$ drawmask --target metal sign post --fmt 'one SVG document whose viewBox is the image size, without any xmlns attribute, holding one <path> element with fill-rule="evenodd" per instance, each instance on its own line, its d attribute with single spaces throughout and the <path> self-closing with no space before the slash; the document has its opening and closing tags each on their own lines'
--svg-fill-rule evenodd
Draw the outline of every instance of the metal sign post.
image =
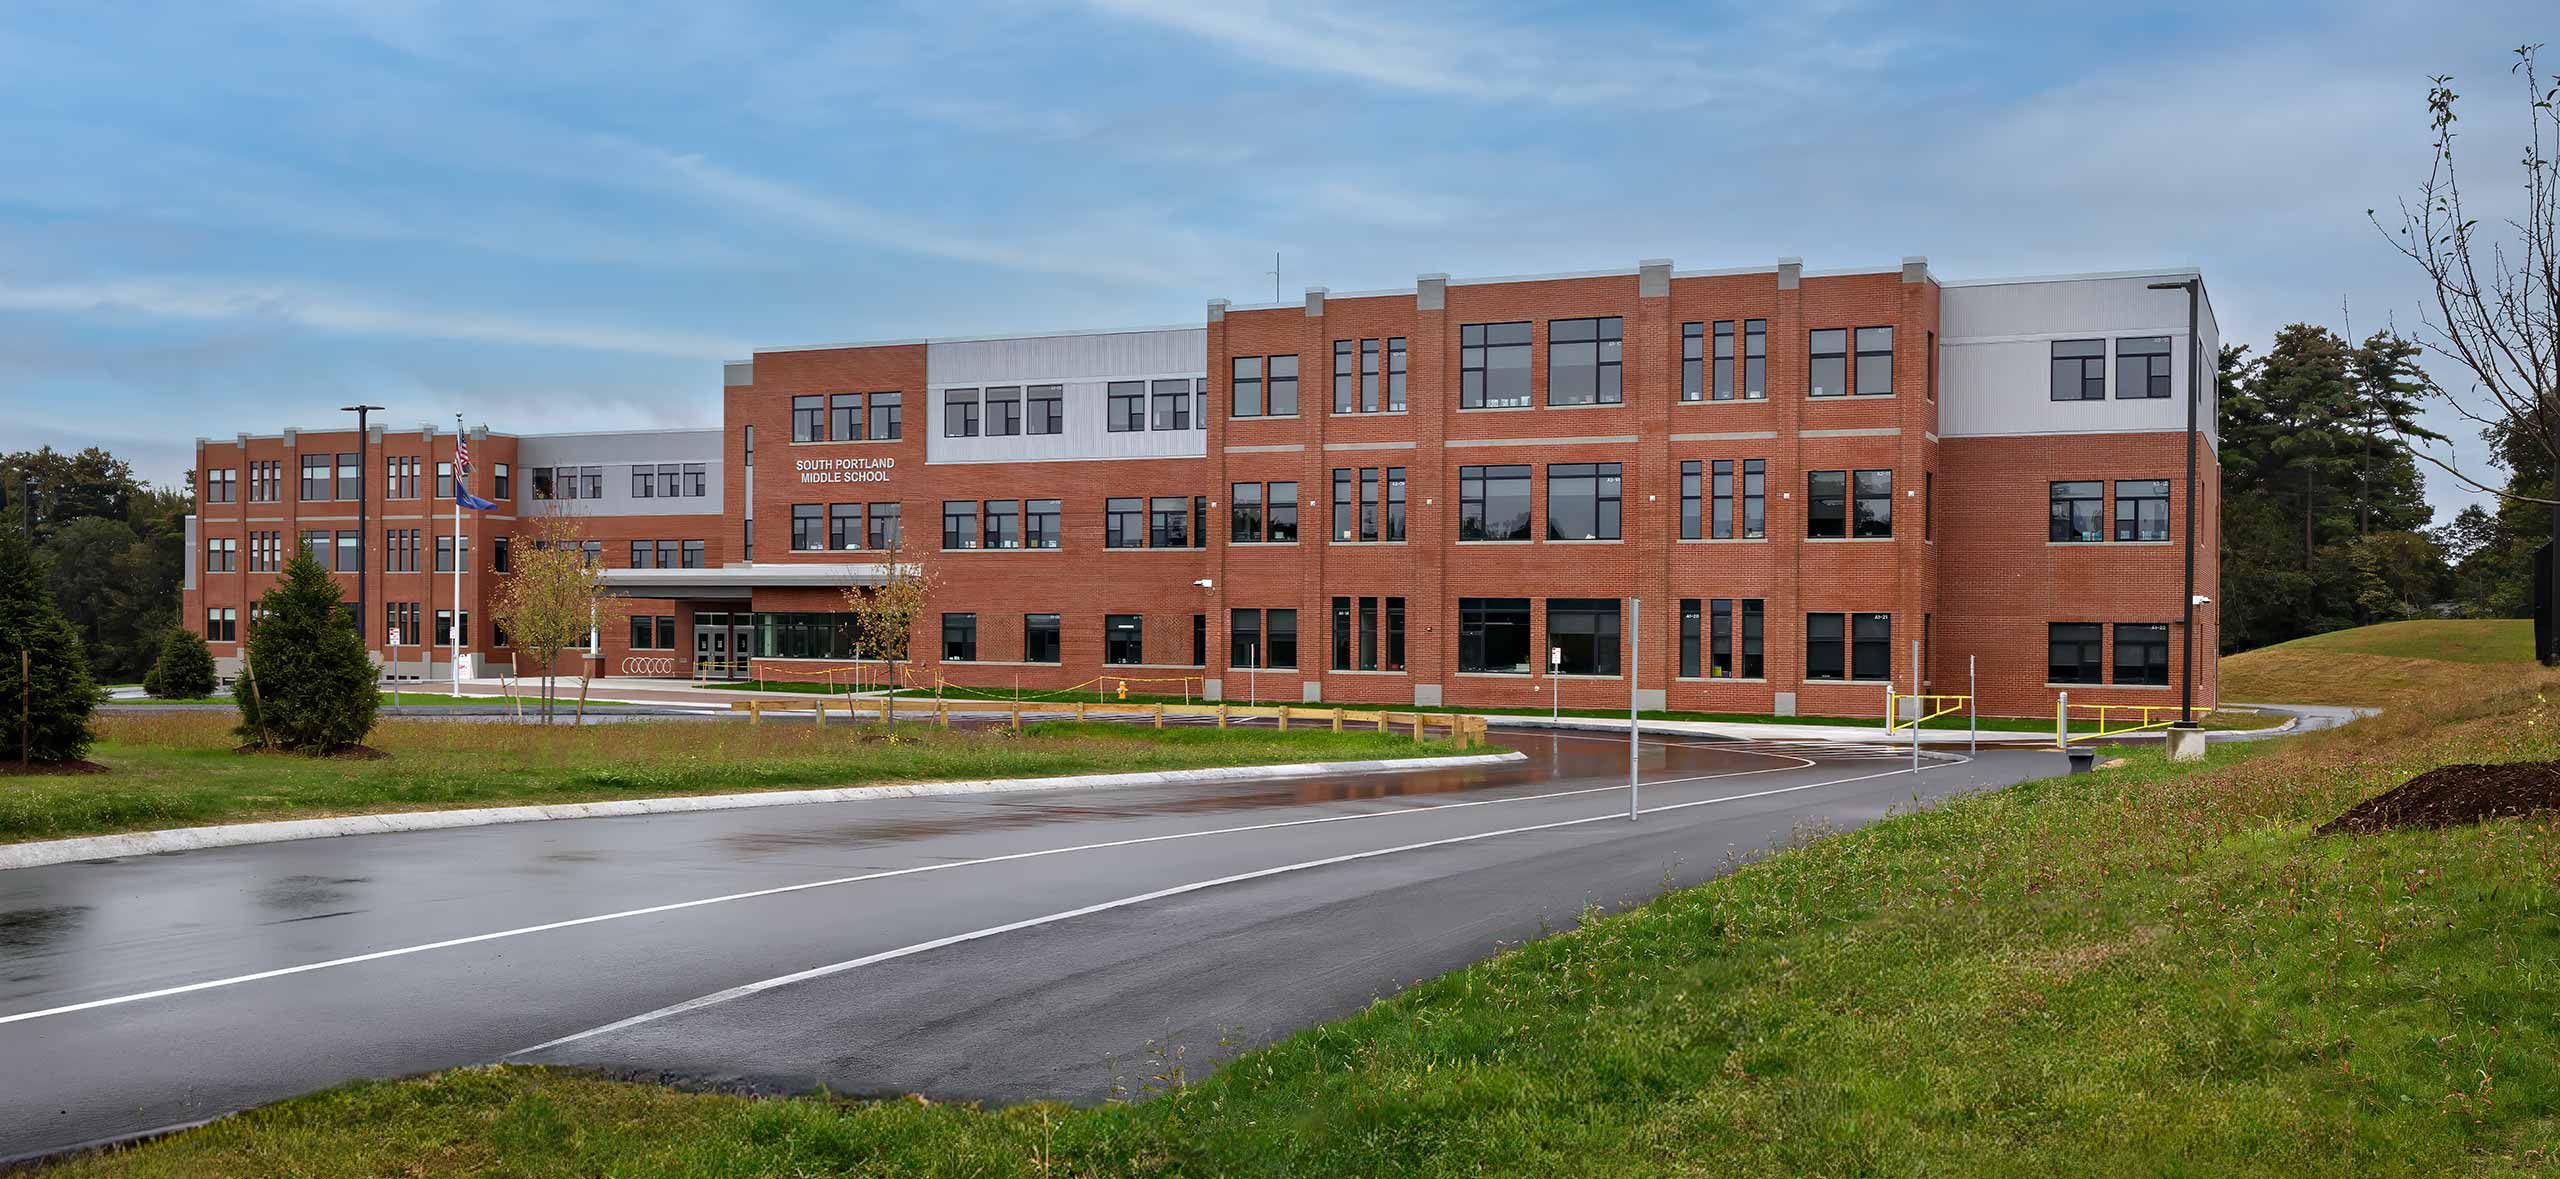
<svg viewBox="0 0 2560 1179">
<path fill-rule="evenodd" d="M 1911 726 L 1912 773 L 1920 773 L 1920 737 L 1921 721 L 1928 711 L 1927 702 L 1922 693 L 1921 645 L 1916 639 L 1911 643 L 1914 684 L 1914 715 Z"/>
<path fill-rule="evenodd" d="M 1629 747 L 1629 820 L 1636 821 L 1639 816 L 1639 739 L 1640 717 L 1638 706 L 1638 689 L 1641 665 L 1641 599 L 1630 599 L 1630 653 L 1629 682 L 1630 688 L 1629 711 L 1630 728 Z"/>
<path fill-rule="evenodd" d="M 1551 646 L 1549 661 L 1549 685 L 1551 697 L 1551 721 L 1560 723 L 1560 684 L 1557 679 L 1560 669 L 1562 658 L 1561 648 Z"/>
<path fill-rule="evenodd" d="M 1969 753 L 1978 755 L 1978 691 L 1976 681 L 1976 656 L 1968 655 L 1968 707 Z"/>
<path fill-rule="evenodd" d="M 396 627 L 390 627 L 386 635 L 386 646 L 390 661 L 390 677 L 393 684 L 393 703 L 395 708 L 399 706 L 399 667 L 398 648 L 401 642 L 401 631 Z"/>
</svg>

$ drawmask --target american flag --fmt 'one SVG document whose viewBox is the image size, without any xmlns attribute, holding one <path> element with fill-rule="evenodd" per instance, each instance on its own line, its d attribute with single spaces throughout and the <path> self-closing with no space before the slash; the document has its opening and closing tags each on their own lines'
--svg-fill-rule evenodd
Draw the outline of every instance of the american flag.
<svg viewBox="0 0 2560 1179">
<path fill-rule="evenodd" d="M 457 471 L 468 472 L 471 468 L 469 453 L 467 435 L 458 431 L 455 464 Z"/>
</svg>

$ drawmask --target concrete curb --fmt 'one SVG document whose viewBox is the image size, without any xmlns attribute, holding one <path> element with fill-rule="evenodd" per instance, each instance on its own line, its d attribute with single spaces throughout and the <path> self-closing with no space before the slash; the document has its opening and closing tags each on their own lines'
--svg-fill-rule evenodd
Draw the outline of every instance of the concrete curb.
<svg viewBox="0 0 2560 1179">
<path fill-rule="evenodd" d="M 1527 759 L 1519 750 L 1492 754 L 1324 763 L 1308 763 L 1012 779 L 951 781 L 789 791 L 774 791 L 561 804 L 362 815 L 207 826 L 0 845 L 0 871 L 80 861 L 341 836 L 379 834 L 566 819 L 620 817 L 963 794 L 1033 792 L 1071 789 L 1277 780 L 1327 775 L 1365 774 L 1498 765 Z"/>
</svg>

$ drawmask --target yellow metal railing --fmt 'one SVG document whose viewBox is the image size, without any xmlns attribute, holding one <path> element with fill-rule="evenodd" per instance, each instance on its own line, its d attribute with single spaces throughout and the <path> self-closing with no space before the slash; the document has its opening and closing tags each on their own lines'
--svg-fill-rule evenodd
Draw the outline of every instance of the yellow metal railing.
<svg viewBox="0 0 2560 1179">
<path fill-rule="evenodd" d="M 1966 711 L 1972 702 L 1972 696 L 1959 694 L 1901 694 L 1888 691 L 1885 732 L 1889 734 L 1915 727 L 1928 721 Z M 1908 720 L 1901 718 L 1905 701 L 1915 702 L 1914 717 Z"/>
<path fill-rule="evenodd" d="M 2066 692 L 2057 697 L 2056 716 L 2056 747 L 2067 750 L 2074 741 L 2092 742 L 2122 735 L 2168 728 L 2179 720 L 2181 709 L 2174 705 L 2148 705 L 2071 703 Z M 2095 722 L 2096 728 L 2083 732 L 2072 732 L 2071 722 L 2075 715 Z M 2194 708 L 2191 713 L 2200 719 L 2212 712 L 2210 708 Z"/>
</svg>

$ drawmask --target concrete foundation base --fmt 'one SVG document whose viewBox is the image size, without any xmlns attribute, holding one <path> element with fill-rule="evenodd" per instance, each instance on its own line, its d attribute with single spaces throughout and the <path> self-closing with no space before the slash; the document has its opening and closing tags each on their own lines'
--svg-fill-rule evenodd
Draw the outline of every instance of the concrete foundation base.
<svg viewBox="0 0 2560 1179">
<path fill-rule="evenodd" d="M 2173 727 L 2165 731 L 2167 753 L 2173 762 L 2197 761 L 2203 759 L 2206 753 L 2206 734 L 2202 729 Z"/>
</svg>

